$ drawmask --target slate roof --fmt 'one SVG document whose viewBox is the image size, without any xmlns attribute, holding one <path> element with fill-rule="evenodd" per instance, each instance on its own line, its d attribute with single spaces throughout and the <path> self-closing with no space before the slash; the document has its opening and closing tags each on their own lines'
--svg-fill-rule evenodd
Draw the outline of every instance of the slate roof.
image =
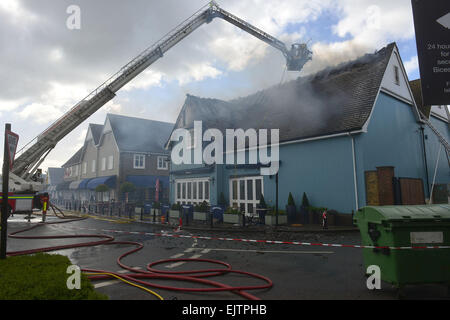
<svg viewBox="0 0 450 320">
<path fill-rule="evenodd" d="M 222 130 L 230 128 L 280 129 L 280 141 L 288 141 L 358 130 L 362 128 L 369 116 L 373 107 L 388 63 L 396 44 L 392 43 L 373 54 L 367 54 L 355 60 L 334 67 L 328 68 L 310 76 L 302 77 L 292 81 L 266 89 L 246 97 L 228 101 L 196 97 L 188 94 L 174 128 L 193 128 L 193 120 L 203 120 L 203 128 L 216 128 Z"/>
<path fill-rule="evenodd" d="M 83 147 L 81 147 L 67 162 L 62 165 L 63 168 L 68 167 L 77 164 L 79 164 L 81 161 L 83 153 Z"/>
<path fill-rule="evenodd" d="M 168 154 L 168 151 L 164 149 L 164 145 L 168 139 L 172 131 L 174 124 L 165 122 L 158 121 L 112 114 L 108 114 L 107 117 L 109 118 L 113 133 L 117 143 L 120 152 L 137 152 L 160 153 Z"/>
<path fill-rule="evenodd" d="M 104 126 L 100 124 L 92 124 L 92 123 L 88 125 L 90 127 L 94 142 L 94 144 L 98 144 L 102 131 Z"/>
</svg>

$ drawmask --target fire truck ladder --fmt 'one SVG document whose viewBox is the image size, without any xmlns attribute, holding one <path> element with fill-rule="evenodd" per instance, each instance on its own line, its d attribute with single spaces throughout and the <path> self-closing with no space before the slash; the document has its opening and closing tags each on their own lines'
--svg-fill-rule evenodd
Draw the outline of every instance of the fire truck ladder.
<svg viewBox="0 0 450 320">
<path fill-rule="evenodd" d="M 440 133 L 431 123 L 427 117 L 420 111 L 419 111 L 423 121 L 434 133 L 437 137 L 438 139 L 445 149 L 449 166 L 450 168 L 450 146 L 448 142 L 446 140 Z"/>
<path fill-rule="evenodd" d="M 212 2 L 203 7 L 168 33 L 157 42 L 137 56 L 77 104 L 19 151 L 11 176 L 22 183 L 32 180 L 35 172 L 48 154 L 62 138 L 63 138 L 110 100 L 114 98 L 117 91 L 160 58 L 171 48 L 203 24 L 211 22 L 215 17 L 219 17 L 249 33 L 261 40 L 281 51 L 285 57 L 287 70 L 300 71 L 305 63 L 311 60 L 312 52 L 308 50 L 306 44 L 293 44 L 289 50 L 285 44 L 272 36 L 220 8 L 213 0 Z"/>
</svg>

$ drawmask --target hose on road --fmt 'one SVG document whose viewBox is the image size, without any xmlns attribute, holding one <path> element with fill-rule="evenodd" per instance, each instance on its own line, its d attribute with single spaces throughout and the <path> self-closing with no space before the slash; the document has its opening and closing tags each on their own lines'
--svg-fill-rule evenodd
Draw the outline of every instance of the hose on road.
<svg viewBox="0 0 450 320">
<path fill-rule="evenodd" d="M 7 256 L 15 256 L 75 248 L 105 245 L 131 245 L 136 247 L 119 256 L 116 261 L 119 266 L 124 269 L 131 272 L 127 274 L 120 274 L 106 270 L 88 269 L 81 269 L 91 280 L 95 280 L 115 278 L 128 284 L 139 288 L 155 296 L 159 299 L 163 299 L 160 295 L 145 287 L 151 287 L 166 290 L 182 292 L 232 292 L 250 300 L 259 300 L 259 298 L 247 292 L 249 290 L 267 289 L 273 286 L 272 281 L 267 277 L 254 273 L 232 269 L 231 265 L 222 261 L 209 259 L 189 258 L 165 259 L 149 263 L 146 271 L 142 270 L 138 270 L 123 263 L 122 259 L 141 250 L 145 246 L 141 243 L 132 241 L 115 241 L 114 237 L 102 234 L 85 234 L 63 235 L 39 236 L 25 236 L 20 234 L 47 225 L 76 222 L 87 219 L 86 217 L 72 219 L 62 218 L 62 221 L 42 222 L 35 225 L 9 234 L 9 238 L 22 239 L 64 239 L 87 238 L 98 238 L 102 240 L 54 246 L 18 251 L 7 252 Z M 260 285 L 236 286 L 232 286 L 205 278 L 223 275 L 233 273 L 243 275 L 261 280 L 266 283 Z M 182 271 L 165 271 L 154 268 L 157 265 L 178 262 L 194 262 L 207 263 L 224 266 L 220 268 Z M 190 288 L 169 286 L 142 280 L 149 279 L 168 280 L 194 283 L 204 285 L 209 287 L 194 287 Z"/>
</svg>

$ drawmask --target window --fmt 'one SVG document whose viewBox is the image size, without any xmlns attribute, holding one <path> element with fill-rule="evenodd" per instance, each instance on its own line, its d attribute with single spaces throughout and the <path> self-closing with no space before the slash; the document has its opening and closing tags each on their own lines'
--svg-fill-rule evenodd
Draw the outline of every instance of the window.
<svg viewBox="0 0 450 320">
<path fill-rule="evenodd" d="M 83 162 L 82 167 L 82 173 L 84 176 L 87 172 L 87 162 Z"/>
<path fill-rule="evenodd" d="M 399 69 L 399 67 L 398 66 L 394 66 L 394 70 L 395 82 L 396 85 L 400 85 Z"/>
<path fill-rule="evenodd" d="M 206 200 L 209 204 L 209 193 L 210 195 L 209 186 L 209 182 L 208 178 L 194 178 L 196 179 L 182 180 L 177 180 L 176 182 L 177 190 L 176 194 L 175 201 L 180 204 L 199 204 Z"/>
<path fill-rule="evenodd" d="M 260 200 L 263 193 L 263 178 L 260 176 L 256 176 L 254 177 L 243 177 L 230 179 L 230 192 L 231 196 L 230 201 L 230 206 L 238 208 L 243 212 L 248 213 L 255 213 L 256 206 L 258 205 Z"/>
<path fill-rule="evenodd" d="M 96 172 L 96 160 L 94 160 L 96 159 L 92 160 L 92 165 L 91 172 L 94 173 Z"/>
<path fill-rule="evenodd" d="M 79 166 L 77 165 L 75 165 L 74 176 L 78 176 Z"/>
<path fill-rule="evenodd" d="M 145 155 L 143 154 L 134 154 L 133 167 L 133 168 L 138 169 L 145 169 Z"/>
<path fill-rule="evenodd" d="M 114 167 L 114 158 L 112 155 L 108 157 L 108 170 L 112 170 Z"/>
<path fill-rule="evenodd" d="M 158 156 L 157 159 L 157 169 L 160 170 L 168 170 L 168 158 L 164 156 Z"/>
<path fill-rule="evenodd" d="M 104 156 L 102 159 L 102 171 L 105 171 L 106 169 L 106 159 Z"/>
</svg>

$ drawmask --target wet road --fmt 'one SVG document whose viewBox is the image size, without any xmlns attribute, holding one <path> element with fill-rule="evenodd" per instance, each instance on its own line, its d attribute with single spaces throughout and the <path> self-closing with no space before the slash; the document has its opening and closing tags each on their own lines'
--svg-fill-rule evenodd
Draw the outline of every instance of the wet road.
<svg viewBox="0 0 450 320">
<path fill-rule="evenodd" d="M 22 235 L 99 234 L 111 235 L 118 241 L 136 241 L 144 244 L 144 249 L 121 260 L 128 266 L 145 269 L 148 263 L 162 259 L 179 258 L 200 258 L 220 260 L 230 264 L 234 269 L 256 273 L 272 279 L 274 286 L 269 289 L 247 291 L 262 299 L 277 299 L 281 300 L 308 299 L 397 299 L 397 291 L 386 283 L 382 283 L 382 290 L 367 290 L 364 273 L 362 255 L 360 249 L 346 248 L 312 247 L 281 244 L 270 244 L 157 236 L 147 233 L 158 233 L 167 232 L 173 234 L 172 230 L 158 228 L 157 226 L 135 222 L 129 223 L 119 223 L 89 218 L 85 220 L 61 224 L 45 225 Z M 100 245 L 100 246 L 62 250 L 54 252 L 68 256 L 73 263 L 83 268 L 102 269 L 117 272 L 124 272 L 116 263 L 117 257 L 134 247 L 127 245 Z M 293 240 L 311 242 L 354 244 L 360 244 L 359 233 L 330 234 L 279 233 L 275 234 L 259 233 L 228 233 L 213 234 L 205 231 L 194 233 L 200 236 L 214 236 L 251 239 L 284 240 Z M 98 280 L 93 283 L 98 291 L 106 294 L 112 299 L 144 299 L 155 300 L 154 296 L 116 280 Z M 166 299 L 175 298 L 179 300 L 242 299 L 242 297 L 231 292 L 191 293 L 153 289 Z M 8 239 L 8 251 L 12 251 L 90 241 L 90 239 L 32 240 Z M 447 297 L 447 287 L 430 285 L 409 287 L 404 292 L 408 299 L 438 299 Z M 209 279 L 232 285 L 261 285 L 264 281 L 239 274 L 227 274 Z M 214 265 L 197 262 L 172 262 L 155 267 L 167 271 L 174 271 L 211 268 L 221 268 Z M 37 217 L 29 223 L 20 216 L 8 219 L 8 233 L 22 229 L 41 220 Z M 163 285 L 183 287 L 202 287 L 199 284 L 152 279 L 151 282 Z M 187 231 L 180 231 L 177 235 L 184 236 L 193 235 Z M 50 216 L 47 221 L 55 221 Z"/>
</svg>

